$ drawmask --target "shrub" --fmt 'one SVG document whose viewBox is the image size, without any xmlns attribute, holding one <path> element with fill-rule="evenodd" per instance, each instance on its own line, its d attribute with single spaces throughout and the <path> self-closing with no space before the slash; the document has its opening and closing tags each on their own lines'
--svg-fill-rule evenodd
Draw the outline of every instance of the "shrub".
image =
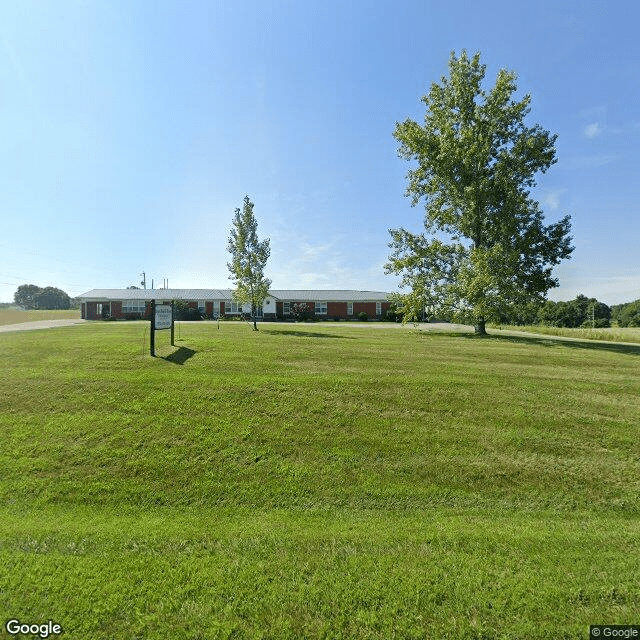
<svg viewBox="0 0 640 640">
<path fill-rule="evenodd" d="M 297 303 L 293 304 L 291 311 L 293 316 L 296 320 L 306 321 L 310 318 L 311 314 L 310 306 L 304 302 L 302 303 Z"/>
<path fill-rule="evenodd" d="M 360 321 L 367 321 L 368 319 L 368 315 L 367 313 L 363 311 L 358 314 L 358 317 Z"/>
<path fill-rule="evenodd" d="M 183 304 L 179 304 L 174 303 L 174 320 L 191 321 L 202 320 L 204 314 L 196 308 L 190 307 L 183 301 L 178 301 Z"/>
<path fill-rule="evenodd" d="M 397 305 L 392 303 L 389 307 L 384 315 L 383 320 L 391 322 L 402 321 L 403 315 L 398 309 Z"/>
</svg>

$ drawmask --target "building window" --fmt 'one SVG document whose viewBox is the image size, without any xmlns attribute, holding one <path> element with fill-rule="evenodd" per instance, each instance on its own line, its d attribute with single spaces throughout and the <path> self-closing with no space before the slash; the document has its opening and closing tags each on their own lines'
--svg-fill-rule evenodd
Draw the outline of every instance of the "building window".
<svg viewBox="0 0 640 640">
<path fill-rule="evenodd" d="M 124 300 L 122 304 L 122 312 L 125 314 L 144 314 L 145 312 L 146 305 L 144 300 Z"/>
<path fill-rule="evenodd" d="M 382 314 L 381 302 L 376 302 L 376 315 L 379 316 Z"/>
<path fill-rule="evenodd" d="M 206 304 L 204 300 L 199 300 L 198 303 L 198 308 L 199 312 L 204 313 L 205 313 L 206 309 Z"/>
<path fill-rule="evenodd" d="M 234 302 L 236 301 L 233 301 L 225 303 L 225 308 L 227 313 L 235 314 L 240 313 L 242 313 L 242 303 Z M 227 306 L 229 307 L 227 310 Z"/>
<path fill-rule="evenodd" d="M 318 315 L 326 315 L 327 313 L 327 303 L 326 301 L 324 302 L 316 302 L 315 305 L 315 313 Z"/>
<path fill-rule="evenodd" d="M 353 315 L 353 302 L 348 302 L 347 305 L 347 315 Z"/>
<path fill-rule="evenodd" d="M 290 315 L 291 312 L 290 307 L 291 302 L 283 302 L 283 315 Z"/>
<path fill-rule="evenodd" d="M 220 314 L 220 301 L 214 301 L 213 304 L 213 316 L 214 318 L 218 318 Z"/>
</svg>

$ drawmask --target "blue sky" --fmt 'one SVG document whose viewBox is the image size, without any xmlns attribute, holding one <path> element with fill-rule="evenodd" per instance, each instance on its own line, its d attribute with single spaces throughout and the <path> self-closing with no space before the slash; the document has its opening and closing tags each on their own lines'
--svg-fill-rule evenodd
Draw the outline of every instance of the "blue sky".
<svg viewBox="0 0 640 640">
<path fill-rule="evenodd" d="M 159 286 L 168 277 L 170 287 L 229 287 L 226 244 L 233 214 L 247 193 L 254 203 L 260 237 L 272 239 L 268 274 L 275 288 L 353 288 L 394 291 L 399 280 L 383 274 L 391 227 L 420 230 L 424 211 L 404 196 L 409 163 L 399 158 L 392 134 L 396 121 L 425 116 L 420 97 L 446 72 L 450 51 L 481 51 L 490 85 L 501 66 L 518 72 L 520 93 L 532 93 L 530 121 L 558 134 L 558 163 L 540 178 L 536 194 L 550 223 L 570 213 L 576 251 L 557 271 L 561 286 L 549 292 L 552 299 L 571 299 L 580 292 L 611 304 L 640 299 L 640 74 L 639 5 L 634 2 L 438 2 L 427 0 L 217 1 L 35 1 L 4 2 L 0 11 L 0 178 L 2 229 L 0 240 L 0 301 L 10 301 L 19 284 L 52 285 L 76 295 L 93 288 L 117 288 L 140 283 L 142 271 Z"/>
</svg>

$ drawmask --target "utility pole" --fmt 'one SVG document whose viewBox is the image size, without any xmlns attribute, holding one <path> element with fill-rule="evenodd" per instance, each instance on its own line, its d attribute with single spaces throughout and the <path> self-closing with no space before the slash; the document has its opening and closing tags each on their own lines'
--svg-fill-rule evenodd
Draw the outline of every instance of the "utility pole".
<svg viewBox="0 0 640 640">
<path fill-rule="evenodd" d="M 144 289 L 146 290 L 146 276 L 145 272 L 143 272 L 140 274 L 143 278 L 143 280 L 141 281 L 141 285 L 142 283 Z"/>
</svg>

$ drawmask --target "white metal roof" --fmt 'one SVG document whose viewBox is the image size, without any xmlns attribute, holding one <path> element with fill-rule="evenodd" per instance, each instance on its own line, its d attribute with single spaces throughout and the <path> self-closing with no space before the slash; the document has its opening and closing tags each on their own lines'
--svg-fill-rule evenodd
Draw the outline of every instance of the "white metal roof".
<svg viewBox="0 0 640 640">
<path fill-rule="evenodd" d="M 231 300 L 231 289 L 195 289 L 94 289 L 78 296 L 80 299 L 99 300 L 151 300 L 155 299 L 162 300 L 180 299 L 187 300 Z"/>
<path fill-rule="evenodd" d="M 376 301 L 387 300 L 390 294 L 385 292 L 373 291 L 345 290 L 277 290 L 273 289 L 269 291 L 272 296 L 280 300 L 291 301 L 316 301 L 339 302 L 364 301 Z"/>
<path fill-rule="evenodd" d="M 232 289 L 94 289 L 78 296 L 80 299 L 99 301 L 122 300 L 169 300 L 173 299 L 182 300 L 232 300 Z M 268 292 L 270 296 L 279 300 L 292 301 L 325 301 L 329 302 L 372 301 L 382 301 L 387 300 L 390 294 L 385 292 L 350 290 L 277 290 L 273 289 Z"/>
</svg>

